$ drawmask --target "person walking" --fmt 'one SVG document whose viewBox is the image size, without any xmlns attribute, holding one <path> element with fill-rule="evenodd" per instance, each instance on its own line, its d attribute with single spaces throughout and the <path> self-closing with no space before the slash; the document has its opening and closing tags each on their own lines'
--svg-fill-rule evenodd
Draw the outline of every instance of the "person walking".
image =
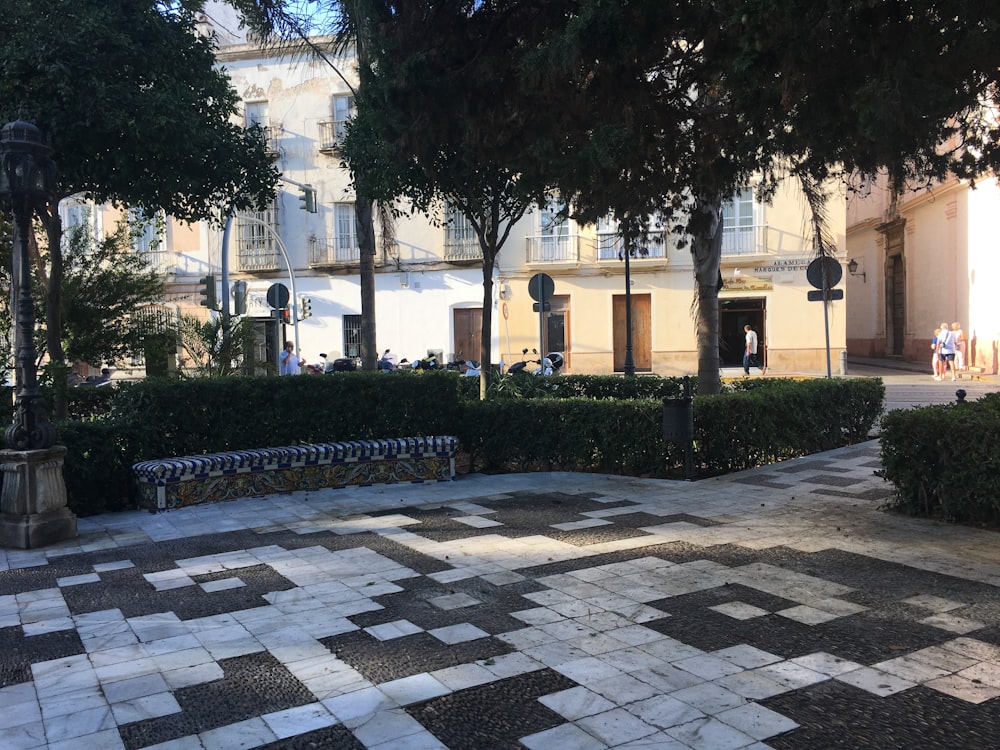
<svg viewBox="0 0 1000 750">
<path fill-rule="evenodd" d="M 760 363 L 757 357 L 758 342 L 758 338 L 756 333 L 749 324 L 744 326 L 745 336 L 745 349 L 743 359 L 744 377 L 749 377 L 750 367 L 753 366 L 760 368 L 762 376 L 766 374 L 766 367 Z"/>
<path fill-rule="evenodd" d="M 932 351 L 932 375 L 935 380 L 940 380 L 941 378 L 940 364 L 938 352 L 938 347 L 940 331 L 940 327 L 935 328 L 934 335 L 931 342 L 930 347 Z"/>
<path fill-rule="evenodd" d="M 300 374 L 301 368 L 305 366 L 306 362 L 295 354 L 295 344 L 291 341 L 286 341 L 283 349 L 279 356 L 279 375 L 283 376 Z"/>
<path fill-rule="evenodd" d="M 938 380 L 943 380 L 950 366 L 952 375 L 951 380 L 956 381 L 957 377 L 957 373 L 955 369 L 955 337 L 947 323 L 942 323 L 940 331 L 938 335 L 938 357 L 939 361 L 940 375 L 935 378 Z"/>
<path fill-rule="evenodd" d="M 955 367 L 957 371 L 962 372 L 968 367 L 966 352 L 967 352 L 967 344 L 965 335 L 960 323 L 956 321 L 952 323 L 951 327 L 953 335 L 955 339 Z"/>
</svg>

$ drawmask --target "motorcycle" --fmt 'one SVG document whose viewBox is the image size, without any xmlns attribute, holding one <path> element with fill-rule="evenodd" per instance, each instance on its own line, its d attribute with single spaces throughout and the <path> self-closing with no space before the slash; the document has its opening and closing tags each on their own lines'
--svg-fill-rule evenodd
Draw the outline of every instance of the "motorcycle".
<svg viewBox="0 0 1000 750">
<path fill-rule="evenodd" d="M 357 358 L 351 357 L 343 357 L 334 359 L 332 362 L 328 360 L 326 353 L 321 353 L 317 356 L 323 361 L 320 363 L 306 365 L 306 370 L 308 374 L 319 375 L 327 375 L 342 372 L 353 372 L 360 368 Z"/>
<path fill-rule="evenodd" d="M 378 369 L 382 372 L 391 372 L 399 369 L 400 363 L 397 355 L 391 353 L 390 349 L 386 349 L 378 362 Z"/>
<path fill-rule="evenodd" d="M 533 364 L 539 365 L 531 371 L 533 375 L 549 376 L 557 374 L 559 369 L 564 365 L 565 360 L 562 354 L 558 352 L 551 352 L 543 357 L 539 357 L 537 349 L 531 349 L 532 353 L 539 358 L 533 359 L 528 359 L 527 356 L 529 350 L 526 348 L 522 350 L 522 360 L 514 363 L 509 368 L 508 373 L 514 374 L 527 371 L 528 365 Z"/>
</svg>

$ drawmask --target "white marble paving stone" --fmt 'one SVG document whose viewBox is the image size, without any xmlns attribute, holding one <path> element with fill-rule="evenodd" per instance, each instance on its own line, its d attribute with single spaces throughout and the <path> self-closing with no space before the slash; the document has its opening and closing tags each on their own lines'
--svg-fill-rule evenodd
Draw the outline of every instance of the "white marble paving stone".
<svg viewBox="0 0 1000 750">
<path fill-rule="evenodd" d="M 169 692 L 169 687 L 161 674 L 155 673 L 117 680 L 113 682 L 106 682 L 102 683 L 102 689 L 109 703 L 118 703 L 158 693 Z"/>
<path fill-rule="evenodd" d="M 606 678 L 589 683 L 588 687 L 593 691 L 615 702 L 620 705 L 624 705 L 649 698 L 657 694 L 660 690 L 650 684 L 628 674 Z"/>
<path fill-rule="evenodd" d="M 683 743 L 671 737 L 663 732 L 658 732 L 654 734 L 616 746 L 615 750 L 689 750 L 689 747 Z M 767 748 L 748 748 L 745 750 L 771 750 Z"/>
<path fill-rule="evenodd" d="M 564 724 L 519 739 L 521 744 L 530 750 L 589 750 L 606 750 L 607 745 L 574 724 Z"/>
<path fill-rule="evenodd" d="M 598 518 L 589 518 L 583 520 L 553 524 L 549 527 L 559 530 L 566 531 L 571 531 L 603 526 L 612 524 L 612 522 Z"/>
<path fill-rule="evenodd" d="M 237 748 L 251 748 L 270 743 L 278 739 L 275 734 L 260 716 L 200 733 L 199 738 L 206 750 L 233 750 Z"/>
<path fill-rule="evenodd" d="M 451 645 L 474 641 L 482 638 L 489 637 L 489 633 L 469 623 L 461 623 L 453 625 L 429 630 L 426 632 L 443 643 Z"/>
<path fill-rule="evenodd" d="M 548 607 L 537 607 L 529 609 L 516 611 L 510 613 L 511 616 L 529 625 L 542 625 L 563 620 L 565 616 Z M 571 606 L 578 606 L 578 600 L 573 600 L 569 602 L 560 604 L 568 604 Z"/>
<path fill-rule="evenodd" d="M 262 715 L 263 720 L 279 740 L 331 726 L 338 723 L 338 719 L 332 715 L 326 707 L 320 703 L 309 704 Z"/>
<path fill-rule="evenodd" d="M 181 708 L 173 694 L 166 692 L 145 696 L 131 700 L 112 704 L 111 710 L 118 725 L 128 724 L 137 721 L 146 720 L 181 712 Z"/>
<path fill-rule="evenodd" d="M 672 666 L 682 669 L 706 680 L 713 680 L 743 671 L 741 667 L 726 660 L 709 654 L 704 654 L 670 662 Z"/>
<path fill-rule="evenodd" d="M 663 730 L 668 734 L 694 750 L 733 750 L 746 747 L 753 743 L 754 739 L 748 735 L 712 717 L 706 717 Z"/>
<path fill-rule="evenodd" d="M 323 700 L 322 704 L 340 723 L 345 723 L 365 717 L 386 709 L 399 707 L 397 703 L 375 686 L 370 685 L 363 688 Z"/>
<path fill-rule="evenodd" d="M 457 691 L 489 683 L 498 679 L 495 674 L 477 663 L 465 663 L 434 671 L 430 673 L 432 677 L 453 691 Z"/>
<path fill-rule="evenodd" d="M 787 687 L 754 672 L 750 671 L 731 675 L 715 680 L 715 684 L 744 697 L 748 700 L 757 701 L 787 693 L 791 688 Z"/>
<path fill-rule="evenodd" d="M 407 620 L 403 619 L 364 628 L 365 631 L 380 641 L 386 641 L 413 634 L 423 632 L 423 628 L 414 624 Z"/>
<path fill-rule="evenodd" d="M 116 561 L 101 563 L 97 563 L 92 566 L 94 571 L 98 573 L 132 568 L 136 567 L 131 560 L 119 560 L 121 561 Z"/>
<path fill-rule="evenodd" d="M 988 662 L 981 662 L 955 673 L 960 677 L 995 688 L 1000 686 L 1000 665 Z"/>
<path fill-rule="evenodd" d="M 125 750 L 125 746 L 120 737 L 118 730 L 114 728 L 105 730 L 92 734 L 55 742 L 50 742 L 47 746 L 48 750 Z"/>
<path fill-rule="evenodd" d="M 639 649 L 665 662 L 672 662 L 706 654 L 702 650 L 668 637 L 664 636 L 660 639 L 638 645 Z"/>
<path fill-rule="evenodd" d="M 44 720 L 46 738 L 50 743 L 62 741 L 116 728 L 116 719 L 112 714 L 112 710 L 106 705 L 53 716 Z"/>
<path fill-rule="evenodd" d="M 655 733 L 656 729 L 621 707 L 582 718 L 575 722 L 580 727 L 609 746 L 619 745 Z"/>
<path fill-rule="evenodd" d="M 940 644 L 940 647 L 967 657 L 1000 664 L 1000 646 L 975 639 L 966 637 L 960 637 Z"/>
<path fill-rule="evenodd" d="M 913 658 L 909 654 L 897 658 L 876 663 L 870 666 L 874 669 L 885 672 L 917 684 L 923 683 L 950 674 L 953 670 L 932 665 L 926 662 Z"/>
<path fill-rule="evenodd" d="M 924 686 L 976 705 L 1000 696 L 1000 687 L 977 682 L 956 674 L 929 681 Z"/>
<path fill-rule="evenodd" d="M 961 635 L 964 635 L 982 629 L 987 624 L 974 620 L 960 617 L 946 613 L 939 613 L 918 621 L 922 624 L 927 625 Z"/>
<path fill-rule="evenodd" d="M 344 722 L 356 738 L 370 748 L 385 743 L 394 743 L 400 741 L 407 736 L 426 732 L 425 728 L 415 719 L 408 714 L 401 708 L 381 709 L 375 713 Z"/>
<path fill-rule="evenodd" d="M 100 582 L 100 576 L 96 573 L 91 573 L 57 578 L 56 582 L 59 587 L 67 587 Z"/>
<path fill-rule="evenodd" d="M 583 685 L 587 685 L 605 679 L 622 675 L 623 671 L 592 655 L 587 657 L 569 660 L 553 666 L 554 669 L 569 678 Z"/>
<path fill-rule="evenodd" d="M 792 689 L 802 688 L 829 679 L 826 675 L 787 661 L 758 668 L 754 671 Z"/>
<path fill-rule="evenodd" d="M 741 644 L 711 652 L 712 655 L 732 663 L 745 669 L 751 669 L 782 661 L 782 657 L 747 644 Z"/>
<path fill-rule="evenodd" d="M 839 615 L 804 605 L 799 605 L 794 607 L 774 612 L 778 615 L 806 625 L 816 625 L 831 621 L 839 618 Z"/>
<path fill-rule="evenodd" d="M 404 706 L 448 694 L 451 690 L 428 673 L 417 674 L 383 683 L 379 686 L 381 691 L 400 706 Z"/>
<path fill-rule="evenodd" d="M 102 708 L 107 706 L 108 702 L 104 694 L 99 687 L 92 687 L 63 693 L 49 697 L 40 697 L 39 704 L 43 721 L 53 717 L 93 708 Z"/>
<path fill-rule="evenodd" d="M 476 515 L 470 515 L 468 516 L 453 517 L 452 520 L 469 526 L 475 528 L 486 528 L 505 525 L 495 520 Z"/>
<path fill-rule="evenodd" d="M 448 611 L 481 604 L 480 601 L 465 593 L 454 593 L 431 598 L 426 601 L 444 611 Z"/>
<path fill-rule="evenodd" d="M 429 731 L 423 730 L 409 735 L 372 746 L 369 750 L 450 750 Z"/>
<path fill-rule="evenodd" d="M 659 694 L 640 701 L 634 702 L 624 708 L 653 726 L 663 729 L 687 723 L 705 717 L 704 713 L 693 706 L 671 696 Z"/>
<path fill-rule="evenodd" d="M 715 718 L 758 740 L 762 740 L 779 735 L 792 730 L 799 726 L 796 722 L 787 717 L 755 703 L 749 703 L 716 714 Z"/>
<path fill-rule="evenodd" d="M 738 620 L 745 620 L 768 615 L 768 611 L 752 605 L 741 602 L 729 602 L 707 608 Z"/>
<path fill-rule="evenodd" d="M 488 658 L 479 662 L 482 666 L 501 679 L 544 669 L 546 666 L 519 651 Z"/>
<path fill-rule="evenodd" d="M 843 682 L 878 696 L 885 697 L 914 687 L 915 683 L 909 681 L 869 667 L 864 667 L 832 678 L 838 681 Z"/>
<path fill-rule="evenodd" d="M 209 593 L 243 587 L 247 586 L 239 577 L 228 578 L 205 582 L 198 585 L 206 592 Z"/>
<path fill-rule="evenodd" d="M 32 623 L 26 623 L 21 627 L 25 636 L 33 636 L 74 629 L 74 623 L 71 617 L 67 616 L 51 619 L 42 620 Z M 18 621 L 14 620 L 11 624 L 16 625 Z"/>
<path fill-rule="evenodd" d="M 44 725 L 41 721 L 37 721 L 8 727 L 0 726 L 0 746 L 7 750 L 27 750 L 31 748 L 42 748 L 46 746 Z"/>
<path fill-rule="evenodd" d="M 950 673 L 960 672 L 981 663 L 978 659 L 958 654 L 941 646 L 931 646 L 909 654 L 911 658 L 930 665 L 941 668 Z"/>
<path fill-rule="evenodd" d="M 670 696 L 690 705 L 704 714 L 712 715 L 747 703 L 747 699 L 740 695 L 716 683 L 704 683 L 675 691 Z"/>
<path fill-rule="evenodd" d="M 665 639 L 668 637 L 641 625 L 631 625 L 607 631 L 608 635 L 631 646 L 641 646 Z"/>
<path fill-rule="evenodd" d="M 616 704 L 582 686 L 572 688 L 539 697 L 538 701 L 564 718 L 571 721 L 587 716 L 608 711 L 616 707 Z"/>
<path fill-rule="evenodd" d="M 162 672 L 163 679 L 172 690 L 204 684 L 221 679 L 225 676 L 222 667 L 214 661 Z"/>
<path fill-rule="evenodd" d="M 818 652 L 790 659 L 791 662 L 828 676 L 833 676 L 856 670 L 864 665 L 847 660 L 825 652 Z"/>
</svg>

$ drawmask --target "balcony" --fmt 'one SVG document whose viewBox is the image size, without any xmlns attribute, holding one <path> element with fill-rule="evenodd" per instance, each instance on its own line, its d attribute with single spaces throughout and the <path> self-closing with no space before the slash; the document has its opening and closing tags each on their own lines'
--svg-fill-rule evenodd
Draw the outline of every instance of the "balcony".
<svg viewBox="0 0 1000 750">
<path fill-rule="evenodd" d="M 237 263 L 240 271 L 251 273 L 275 271 L 283 267 L 275 238 L 277 227 L 274 221 L 274 210 L 237 215 L 236 240 Z"/>
<path fill-rule="evenodd" d="M 766 238 L 768 229 L 766 225 L 754 225 L 752 226 L 730 227 L 723 229 L 722 250 L 722 256 L 736 256 L 762 254 L 767 252 Z"/>
<path fill-rule="evenodd" d="M 765 225 L 755 225 L 744 227 L 731 227 L 723 229 L 722 253 L 723 257 L 735 257 L 753 255 L 770 255 L 777 254 L 800 255 L 812 252 L 809 240 L 803 236 Z"/>
<path fill-rule="evenodd" d="M 483 257 L 481 247 L 477 238 L 457 240 L 446 240 L 444 247 L 444 259 L 450 262 L 473 261 L 481 261 Z"/>
<path fill-rule="evenodd" d="M 310 267 L 327 267 L 360 263 L 360 252 L 355 238 L 339 237 L 322 238 L 310 237 L 308 241 L 308 260 Z"/>
<path fill-rule="evenodd" d="M 336 154 L 339 150 L 341 141 L 343 137 L 344 122 L 332 121 L 319 121 L 319 134 L 318 149 L 321 153 L 330 154 Z"/>
<path fill-rule="evenodd" d="M 283 129 L 281 125 L 256 125 L 255 128 L 259 128 L 260 136 L 265 148 L 265 153 L 274 160 L 280 157 L 280 149 L 279 145 L 283 134 Z"/>
<path fill-rule="evenodd" d="M 580 241 L 578 235 L 541 235 L 526 238 L 526 259 L 528 263 L 578 263 L 580 258 Z"/>
<path fill-rule="evenodd" d="M 623 239 L 618 233 L 599 232 L 597 236 L 597 261 L 621 260 L 624 256 L 624 248 Z M 634 258 L 639 260 L 654 259 L 666 259 L 666 232 L 662 230 L 649 232 L 646 236 L 645 243 Z"/>
</svg>

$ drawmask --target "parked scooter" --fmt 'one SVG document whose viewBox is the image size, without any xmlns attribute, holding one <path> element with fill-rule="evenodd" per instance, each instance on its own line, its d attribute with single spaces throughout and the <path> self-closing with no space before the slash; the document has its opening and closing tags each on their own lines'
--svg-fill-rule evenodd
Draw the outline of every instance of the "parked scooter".
<svg viewBox="0 0 1000 750">
<path fill-rule="evenodd" d="M 397 370 L 399 367 L 399 360 L 397 356 L 388 349 L 386 349 L 378 362 L 378 369 L 382 372 L 391 372 Z"/>
<path fill-rule="evenodd" d="M 530 372 L 534 375 L 550 376 L 558 373 L 558 371 L 563 365 L 565 361 L 563 355 L 558 352 L 551 352 L 544 357 L 538 357 L 538 353 L 537 349 L 531 349 L 532 353 L 539 358 L 533 359 L 528 359 L 527 356 L 529 350 L 526 348 L 522 350 L 522 360 L 514 363 L 510 367 L 508 372 L 511 373 L 527 372 L 528 365 L 533 364 L 539 365 Z"/>
<path fill-rule="evenodd" d="M 429 370 L 438 369 L 439 365 L 437 360 L 436 355 L 430 354 L 426 357 L 415 361 L 410 364 L 410 368 L 417 370 Z"/>
</svg>

